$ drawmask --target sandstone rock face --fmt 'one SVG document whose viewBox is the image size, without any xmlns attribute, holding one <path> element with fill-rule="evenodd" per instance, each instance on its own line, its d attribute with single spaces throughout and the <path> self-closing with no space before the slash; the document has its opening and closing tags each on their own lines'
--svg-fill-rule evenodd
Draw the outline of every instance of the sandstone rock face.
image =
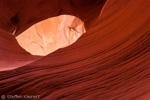
<svg viewBox="0 0 150 100">
<path fill-rule="evenodd" d="M 46 55 L 53 52 L 54 51 L 60 48 L 62 48 L 68 46 L 73 43 L 84 33 L 85 33 L 85 29 L 84 24 L 80 19 L 74 16 L 66 15 L 60 15 L 62 16 L 53 17 L 40 22 L 32 26 L 28 29 L 18 36 L 16 38 L 21 47 L 22 47 L 27 51 L 31 53 L 33 55 Z"/>
<path fill-rule="evenodd" d="M 1 0 L 0 3 L 0 35 L 1 33 L 0 39 L 0 43 L 1 47 L 0 52 L 0 71 L 5 70 L 9 70 L 21 67 L 28 64 L 33 62 L 42 58 L 41 56 L 35 56 L 32 55 L 20 46 L 16 39 L 17 36 L 26 30 L 33 25 L 39 22 L 49 18 L 54 17 L 61 15 L 70 15 L 75 16 L 83 21 L 87 32 L 92 27 L 98 19 L 101 13 L 103 7 L 106 1 L 107 0 L 98 0 L 94 1 L 90 0 L 54 0 L 49 0 L 45 1 L 41 0 L 23 0 L 25 1 L 12 0 L 4 1 L 6 0 Z M 83 2 L 87 1 L 86 2 L 86 3 Z"/>
<path fill-rule="evenodd" d="M 82 0 L 0 0 L 0 72 L 0 94 L 5 96 L 18 94 L 19 95 L 39 95 L 40 100 L 150 100 L 150 0 L 106 0 Z M 67 47 L 58 50 L 46 56 L 38 56 L 32 55 L 23 49 L 17 42 L 16 37 L 17 36 L 36 23 L 46 19 L 66 14 L 75 16 L 83 21 L 87 32 L 81 36 L 75 43 Z"/>
</svg>

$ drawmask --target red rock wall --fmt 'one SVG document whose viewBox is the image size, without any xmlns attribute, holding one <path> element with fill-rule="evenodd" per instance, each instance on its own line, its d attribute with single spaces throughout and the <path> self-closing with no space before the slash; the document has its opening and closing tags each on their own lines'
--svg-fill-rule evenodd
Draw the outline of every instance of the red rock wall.
<svg viewBox="0 0 150 100">
<path fill-rule="evenodd" d="M 58 12 L 51 10 L 56 7 L 50 7 L 47 2 L 40 2 L 37 0 L 37 3 L 31 5 L 27 1 L 23 4 L 29 5 L 24 8 L 19 9 L 17 16 L 12 18 L 14 23 L 11 27 L 12 22 L 10 20 L 12 15 L 10 13 L 5 15 L 0 16 L 0 34 L 1 32 L 0 41 L 0 63 L 2 70 L 9 68 L 20 67 L 14 70 L 4 71 L 0 71 L 0 93 L 5 95 L 9 94 L 13 94 L 40 95 L 40 98 L 44 100 L 61 100 L 59 99 L 68 100 L 150 100 L 150 0 L 108 0 L 105 5 L 102 13 L 100 18 L 99 15 L 96 11 L 101 11 L 102 6 L 104 3 L 96 1 L 95 3 L 90 2 L 90 0 L 83 6 L 82 1 L 86 2 L 83 0 L 79 3 L 74 0 L 74 2 L 67 2 L 67 0 L 63 0 L 65 1 L 60 3 L 62 9 Z M 16 35 L 25 29 L 39 20 L 41 20 L 51 16 L 55 16 L 63 13 L 75 15 L 85 21 L 88 31 L 74 44 L 66 48 L 61 49 L 49 55 L 44 57 L 40 57 L 32 56 L 27 53 L 22 49 L 18 45 L 14 37 L 10 35 L 15 25 L 18 27 Z M 1 12 L 9 10 L 3 5 L 2 6 L 3 10 L 0 10 Z M 30 13 L 36 11 L 39 2 L 41 6 L 38 7 L 38 13 Z M 59 6 L 54 1 L 53 5 Z M 77 8 L 82 8 L 82 10 L 77 10 Z M 54 12 L 48 14 L 47 11 Z M 89 11 L 90 7 L 94 9 Z M 18 7 L 22 7 L 21 3 Z M 69 10 L 67 7 L 73 8 Z M 39 16 L 34 17 L 40 13 L 41 12 Z M 88 6 L 91 4 L 94 6 Z M 102 5 L 97 7 L 96 5 Z M 81 13 L 85 11 L 87 13 Z M 96 20 L 99 17 L 98 22 Z M 34 7 L 30 10 L 28 9 Z M 21 10 L 25 10 L 22 12 Z"/>
</svg>

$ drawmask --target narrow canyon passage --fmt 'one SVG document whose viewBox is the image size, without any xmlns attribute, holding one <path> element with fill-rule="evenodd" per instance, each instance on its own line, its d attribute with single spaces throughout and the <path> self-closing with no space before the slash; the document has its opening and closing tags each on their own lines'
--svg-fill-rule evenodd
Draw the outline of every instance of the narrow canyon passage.
<svg viewBox="0 0 150 100">
<path fill-rule="evenodd" d="M 40 100 L 150 100 L 150 12 L 150 0 L 84 0 L 58 0 L 54 1 L 50 0 L 45 1 L 39 0 L 24 1 L 22 4 L 20 1 L 12 1 L 0 1 L 0 36 L 0 96 L 14 95 L 23 96 L 23 95 L 38 96 Z M 59 49 L 45 56 L 32 55 L 21 47 L 15 38 L 37 23 L 49 18 L 55 17 L 60 15 L 70 15 L 79 18 L 84 24 L 86 32 L 75 42 L 71 45 L 67 47 Z M 15 34 L 11 34 L 16 30 Z M 31 100 L 35 100 L 33 97 Z"/>
</svg>

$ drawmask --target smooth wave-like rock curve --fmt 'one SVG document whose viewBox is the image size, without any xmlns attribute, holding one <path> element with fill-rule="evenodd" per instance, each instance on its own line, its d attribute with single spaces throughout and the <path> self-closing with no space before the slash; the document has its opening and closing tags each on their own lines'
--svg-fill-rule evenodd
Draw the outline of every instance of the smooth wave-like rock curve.
<svg viewBox="0 0 150 100">
<path fill-rule="evenodd" d="M 43 57 L 36 56 L 32 56 L 23 49 L 20 47 L 15 38 L 17 36 L 27 29 L 31 26 L 38 22 L 48 18 L 66 14 L 75 16 L 82 20 L 85 24 L 86 31 L 87 30 L 91 29 L 90 28 L 98 18 L 102 9 L 103 5 L 105 4 L 106 0 L 97 0 L 95 1 L 89 0 L 85 2 L 85 0 L 65 0 L 61 1 L 57 0 L 53 1 L 54 0 L 48 0 L 44 2 L 45 1 L 41 0 L 21 1 L 10 0 L 8 1 L 0 1 L 0 28 L 1 39 L 0 44 L 1 47 L 0 52 L 0 71 L 9 70 L 17 68 L 23 66 L 41 58 Z"/>
<path fill-rule="evenodd" d="M 66 48 L 61 49 L 37 60 L 22 66 L 22 67 L 13 70 L 5 71 L 0 71 L 0 94 L 7 95 L 9 94 L 14 95 L 16 94 L 21 95 L 39 95 L 41 100 L 107 100 L 150 100 L 150 13 L 150 0 L 108 0 L 105 5 L 102 12 L 100 18 L 97 14 L 98 21 L 94 20 L 90 20 L 90 16 L 88 17 L 89 19 L 85 24 L 87 29 L 90 29 L 74 44 Z M 7 51 L 7 53 L 19 55 L 16 51 L 24 51 L 17 46 L 10 46 L 8 47 L 18 48 L 15 52 Z M 69 0 L 75 2 L 71 2 L 74 9 L 77 7 L 82 8 L 81 6 L 83 3 L 79 4 L 74 0 Z M 80 16 L 84 10 L 74 10 L 74 12 L 78 12 Z M 14 41 L 10 36 L 4 36 L 4 37 Z M 67 6 L 65 11 L 70 13 L 73 10 L 67 10 Z M 68 3 L 62 1 L 60 4 L 64 5 Z M 88 4 L 82 7 L 89 8 Z M 27 56 L 30 62 L 32 57 Z M 95 3 L 95 7 L 97 5 L 100 3 Z M 19 61 L 19 58 L 16 58 L 16 61 Z M 91 0 L 87 0 L 92 4 Z M 84 16 L 79 18 L 84 19 Z M 22 30 L 25 29 L 26 25 Z M 0 58 L 4 61 L 5 59 Z M 93 14 L 95 11 L 93 9 Z M 0 41 L 2 45 L 3 42 Z M 45 9 L 47 8 L 45 5 Z M 7 40 L 3 40 L 4 42 Z"/>
</svg>

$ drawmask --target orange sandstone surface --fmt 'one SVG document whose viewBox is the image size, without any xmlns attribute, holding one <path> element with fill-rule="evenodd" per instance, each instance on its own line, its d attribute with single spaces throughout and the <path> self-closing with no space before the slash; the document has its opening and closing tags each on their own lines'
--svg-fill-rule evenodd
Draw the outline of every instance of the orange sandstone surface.
<svg viewBox="0 0 150 100">
<path fill-rule="evenodd" d="M 68 15 L 60 15 L 62 16 L 53 17 L 40 22 L 32 26 L 21 34 L 16 37 L 17 40 L 20 45 L 20 46 L 33 55 L 38 55 L 43 56 L 53 52 L 58 49 L 61 48 L 68 46 L 75 42 L 83 33 L 85 33 L 84 23 L 78 18 L 74 16 Z"/>
</svg>

